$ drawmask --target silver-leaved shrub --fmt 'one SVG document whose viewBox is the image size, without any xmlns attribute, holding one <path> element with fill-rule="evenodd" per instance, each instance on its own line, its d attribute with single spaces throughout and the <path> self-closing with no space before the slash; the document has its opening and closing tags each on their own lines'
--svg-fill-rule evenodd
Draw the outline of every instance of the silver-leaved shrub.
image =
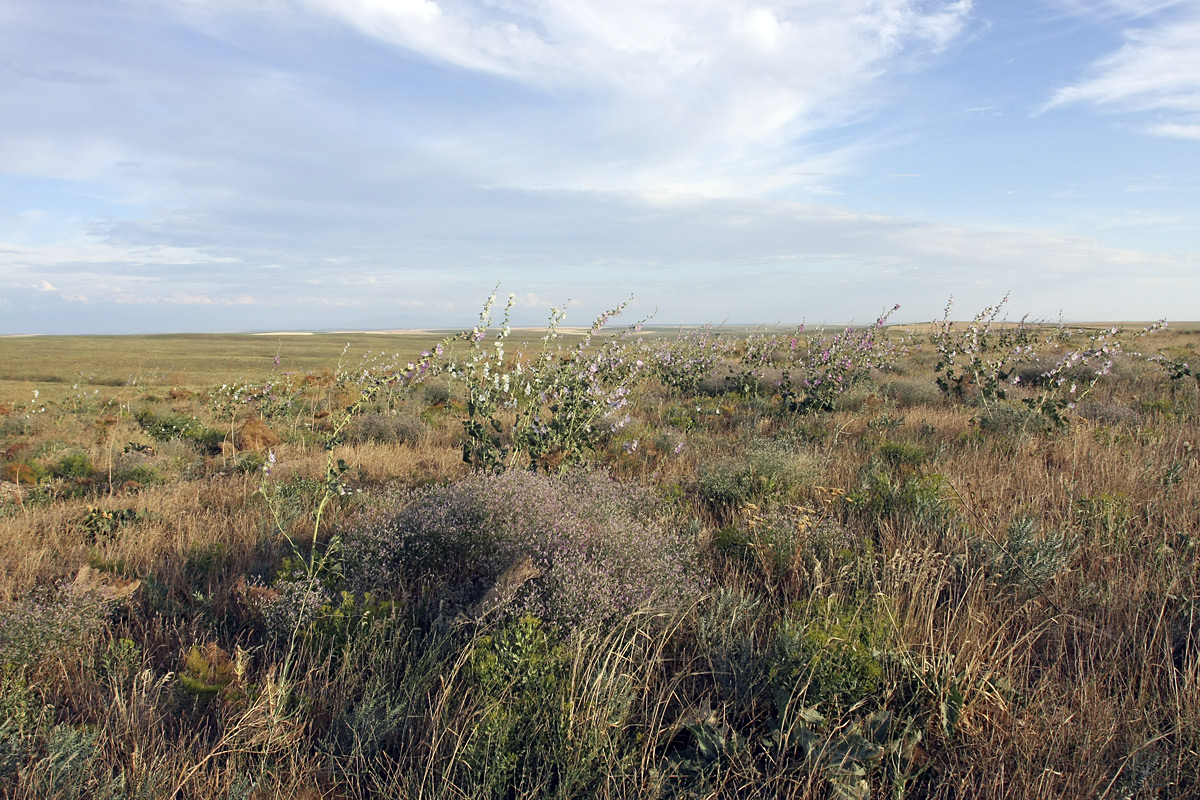
<svg viewBox="0 0 1200 800">
<path fill-rule="evenodd" d="M 655 498 L 648 491 L 615 481 L 603 473 L 578 471 L 554 476 L 512 470 L 501 474 L 477 474 L 456 484 L 414 491 L 401 499 L 398 511 L 374 515 L 345 536 L 344 575 L 353 590 L 422 598 L 450 609 L 467 610 L 476 605 L 510 567 L 528 557 L 537 573 L 510 598 L 509 611 L 533 614 L 556 626 L 601 625 L 641 605 L 651 603 L 674 605 L 695 601 L 704 587 L 696 542 L 672 533 L 656 519 Z"/>
</svg>

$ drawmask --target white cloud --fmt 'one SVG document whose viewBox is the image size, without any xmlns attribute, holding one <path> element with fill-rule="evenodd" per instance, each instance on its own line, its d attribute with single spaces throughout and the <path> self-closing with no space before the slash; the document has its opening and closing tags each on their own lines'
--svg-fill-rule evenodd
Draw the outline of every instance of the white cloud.
<svg viewBox="0 0 1200 800">
<path fill-rule="evenodd" d="M 1146 124 L 1143 130 L 1154 135 L 1182 138 L 1200 138 L 1200 15 L 1193 12 L 1190 16 L 1160 19 L 1156 24 L 1126 30 L 1124 46 L 1093 65 L 1092 76 L 1058 90 L 1047 104 L 1047 108 L 1076 103 L 1084 103 L 1121 112 L 1150 112 L 1176 117 L 1171 121 Z M 1144 6 L 1143 12 L 1148 14 L 1174 3 L 1124 3 L 1128 6 Z"/>
<path fill-rule="evenodd" d="M 31 265 L 17 285 L 34 286 L 44 274 L 66 293 L 87 294 L 95 308 L 119 302 L 126 325 L 159 309 L 188 307 L 214 313 L 262 298 L 253 317 L 217 316 L 201 324 L 225 328 L 295 325 L 296 315 L 310 309 L 310 327 L 414 327 L 467 324 L 495 282 L 521 294 L 520 325 L 544 322 L 545 308 L 573 298 L 584 303 L 571 318 L 576 323 L 634 292 L 647 309 L 660 306 L 663 320 L 694 322 L 728 317 L 743 321 L 841 320 L 872 313 L 896 300 L 916 315 L 933 315 L 952 291 L 966 303 L 993 303 L 1008 287 L 1034 296 L 1034 313 L 1053 316 L 1059 303 L 1070 312 L 1102 302 L 1127 304 L 1125 314 L 1186 316 L 1200 290 L 1200 253 L 1190 250 L 1168 252 L 1112 246 L 1092 237 L 955 226 L 828 205 L 669 197 L 650 203 L 629 195 L 584 192 L 465 189 L 447 202 L 472 210 L 470 235 L 456 236 L 442 205 L 413 209 L 385 235 L 353 243 L 390 214 L 362 220 L 303 218 L 304 233 L 267 242 L 253 240 L 232 224 L 252 211 L 254 202 L 194 214 L 203 224 L 174 216 L 95 232 L 96 252 L 109 254 L 111 262 L 71 261 L 72 248 L 27 248 L 23 258 Z M 176 235 L 194 242 L 187 264 L 139 260 L 143 241 Z M 1146 274 L 1170 281 L 1174 289 L 1160 297 L 1148 297 Z M 1170 220 L 1144 218 L 1119 227 L 1169 227 Z M 229 264 L 224 247 L 242 250 L 243 261 Z M 287 277 L 257 265 L 291 264 Z M 436 309 L 464 308 L 458 317 Z M 419 312 L 421 325 L 405 322 Z"/>
<path fill-rule="evenodd" d="M 1163 137 L 1193 139 L 1200 140 L 1200 121 L 1194 124 L 1172 123 L 1165 123 L 1150 125 L 1145 129 L 1150 133 Z"/>
<path fill-rule="evenodd" d="M 1190 4 L 1194 0 L 1057 0 L 1056 4 L 1070 12 L 1077 15 L 1107 19 L 1116 18 L 1137 18 L 1154 14 L 1165 10 Z"/>
<path fill-rule="evenodd" d="M 805 181 L 784 165 L 825 160 L 797 149 L 797 140 L 826 125 L 841 123 L 879 102 L 870 92 L 873 82 L 911 56 L 937 52 L 960 33 L 973 6 L 969 0 L 811 0 L 805 3 L 740 0 L 510 0 L 501 4 L 466 0 L 384 2 L 380 0 L 295 0 L 308 9 L 343 22 L 361 32 L 435 60 L 509 79 L 571 106 L 563 117 L 538 118 L 536 109 L 528 123 L 563 133 L 574 146 L 537 139 L 544 169 L 534 175 L 518 166 L 500 179 L 513 184 L 608 189 L 619 175 L 624 189 L 753 194 Z M 459 151 L 469 159 L 502 160 L 513 147 L 510 129 L 504 140 L 476 131 L 440 142 L 445 153 Z M 532 153 L 520 152 L 516 161 L 528 165 Z"/>
</svg>

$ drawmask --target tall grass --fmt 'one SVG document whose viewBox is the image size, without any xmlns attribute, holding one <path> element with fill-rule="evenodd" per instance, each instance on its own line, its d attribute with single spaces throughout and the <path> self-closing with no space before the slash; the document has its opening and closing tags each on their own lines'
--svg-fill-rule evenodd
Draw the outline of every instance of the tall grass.
<svg viewBox="0 0 1200 800">
<path fill-rule="evenodd" d="M 875 326 L 869 352 L 845 390 L 806 404 L 801 380 L 827 375 L 804 334 L 694 332 L 681 338 L 635 335 L 563 353 L 567 364 L 637 364 L 613 380 L 577 381 L 598 429 L 496 476 L 462 461 L 472 391 L 430 357 L 422 371 L 377 358 L 238 382 L 107 386 L 7 400 L 0 418 L 0 465 L 8 479 L 0 504 L 0 793 L 11 798 L 913 797 L 1192 797 L 1200 793 L 1200 532 L 1200 392 L 1191 376 L 1131 354 L 1121 355 L 1077 403 L 1064 383 L 1034 381 L 1091 339 L 1061 335 L 1018 364 L 981 352 L 941 390 L 927 342 Z M 1183 364 L 1199 337 L 1170 329 L 1138 341 L 1138 349 Z M 511 446 L 516 409 L 488 409 L 501 449 Z M 516 337 L 496 367 L 511 375 L 525 355 Z M 30 354 L 22 375 L 52 375 L 57 367 Z M 551 426 L 554 402 L 517 409 Z M 196 373 L 185 352 L 162 371 Z M 596 402 L 620 386 L 612 420 Z M 939 342 L 970 329 L 942 322 Z M 65 359 L 64 339 L 45 358 Z M 421 384 L 396 374 L 433 375 Z"/>
</svg>

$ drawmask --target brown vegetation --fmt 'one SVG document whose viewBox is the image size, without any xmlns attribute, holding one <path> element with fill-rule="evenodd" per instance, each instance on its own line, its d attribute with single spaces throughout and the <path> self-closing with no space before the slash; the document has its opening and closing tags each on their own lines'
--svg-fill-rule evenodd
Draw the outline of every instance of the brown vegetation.
<svg viewBox="0 0 1200 800">
<path fill-rule="evenodd" d="M 952 402 L 935 391 L 929 354 L 915 349 L 824 413 L 787 413 L 769 391 L 748 396 L 720 387 L 687 393 L 647 379 L 632 396 L 630 425 L 605 437 L 588 466 L 659 493 L 651 517 L 701 554 L 700 599 L 688 606 L 644 607 L 604 628 L 553 630 L 513 606 L 525 586 L 545 577 L 529 556 L 509 561 L 460 606 L 436 594 L 442 580 L 470 584 L 469 575 L 408 575 L 409 583 L 367 593 L 337 559 L 341 542 L 391 514 L 415 488 L 449 485 L 464 477 L 462 403 L 447 390 L 379 393 L 356 412 L 378 418 L 326 450 L 327 437 L 362 392 L 329 369 L 289 383 L 290 403 L 223 406 L 202 386 L 181 392 L 126 386 L 85 398 L 15 403 L 1 419 L 0 565 L 0 797 L 847 797 L 990 798 L 1195 797 L 1200 782 L 1200 387 L 1130 355 L 1058 427 L 1027 411 L 1020 387 L 1005 401 Z M 1153 347 L 1172 353 L 1194 353 L 1196 333 L 1165 334 Z M 535 462 L 544 473 L 570 466 L 564 451 L 550 451 Z"/>
</svg>

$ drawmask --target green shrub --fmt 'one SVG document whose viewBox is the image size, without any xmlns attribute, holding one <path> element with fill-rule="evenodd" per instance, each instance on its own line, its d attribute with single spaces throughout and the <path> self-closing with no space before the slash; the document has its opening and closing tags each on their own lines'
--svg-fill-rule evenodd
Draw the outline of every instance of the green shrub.
<svg viewBox="0 0 1200 800">
<path fill-rule="evenodd" d="M 1125 540 L 1128 535 L 1132 517 L 1132 507 L 1129 497 L 1123 492 L 1105 492 L 1076 499 L 1074 511 L 1076 519 L 1084 530 L 1099 537 L 1106 543 Z"/>
<path fill-rule="evenodd" d="M 885 621 L 872 604 L 857 605 L 834 597 L 826 599 L 817 598 L 807 604 L 799 604 L 778 624 L 770 650 L 769 680 L 775 695 L 789 697 L 788 706 L 797 703 L 831 713 L 837 713 L 864 703 L 877 708 L 882 698 L 877 696 L 884 678 L 884 653 L 887 642 Z"/>
<path fill-rule="evenodd" d="M 870 520 L 889 519 L 899 523 L 906 522 L 928 528 L 943 528 L 959 518 L 954 496 L 944 476 L 937 474 L 907 474 L 897 475 L 885 469 L 877 462 L 871 462 L 861 473 L 858 487 L 845 497 L 845 501 L 856 516 Z"/>
<path fill-rule="evenodd" d="M 233 464 L 234 469 L 241 473 L 250 474 L 258 473 L 263 470 L 267 463 L 267 458 L 265 454 L 251 450 L 239 452 Z"/>
<path fill-rule="evenodd" d="M 987 407 L 977 420 L 978 427 L 983 431 L 1004 437 L 1016 437 L 1049 433 L 1054 427 L 1054 423 L 1046 416 L 1032 409 L 1000 403 Z"/>
<path fill-rule="evenodd" d="M 877 449 L 879 457 L 887 464 L 893 468 L 909 467 L 913 468 L 920 467 L 928 457 L 927 452 L 921 447 L 912 443 L 895 441 L 885 441 Z"/>
<path fill-rule="evenodd" d="M 20 767 L 31 758 L 35 744 L 35 734 L 42 721 L 43 706 L 18 667 L 13 664 L 0 664 L 0 787 L 4 786 L 8 780 L 16 778 Z"/>
<path fill-rule="evenodd" d="M 975 537 L 970 540 L 969 549 L 972 557 L 990 581 L 1021 596 L 1037 594 L 1062 570 L 1075 548 L 1060 532 L 1040 532 L 1035 518 L 1025 516 L 1014 520 L 1006 529 L 1002 540 L 996 541 L 986 537 Z"/>
<path fill-rule="evenodd" d="M 113 482 L 121 484 L 156 485 L 164 483 L 165 479 L 160 471 L 154 467 L 141 461 L 123 459 L 113 469 Z"/>
<path fill-rule="evenodd" d="M 55 477 L 71 479 L 78 479 L 90 477 L 95 471 L 90 457 L 83 453 L 76 452 L 66 454 L 60 458 L 56 465 L 52 469 L 52 473 Z"/>
<path fill-rule="evenodd" d="M 491 636 L 481 637 L 471 652 L 469 690 L 477 693 L 483 715 L 472 731 L 466 750 L 466 768 L 473 785 L 488 789 L 487 794 L 506 795 L 515 790 L 521 795 L 551 779 L 552 759 L 565 744 L 567 720 L 562 717 L 562 699 L 570 663 L 569 653 L 555 643 L 537 618 L 527 615 L 514 620 Z"/>
<path fill-rule="evenodd" d="M 212 578 L 218 575 L 229 560 L 227 545 L 220 541 L 194 545 L 183 554 L 183 571 L 190 581 L 202 580 Z"/>
<path fill-rule="evenodd" d="M 144 409 L 136 414 L 135 419 L 147 434 L 158 441 L 167 441 L 173 439 L 181 439 L 196 443 L 204 452 L 219 453 L 225 437 L 222 432 L 206 427 L 195 418 L 172 412 L 158 414 L 149 409 Z"/>
<path fill-rule="evenodd" d="M 938 404 L 942 399 L 942 394 L 936 385 L 926 381 L 912 380 L 899 380 L 886 382 L 881 388 L 881 393 L 901 407 L 911 407 Z"/>
<path fill-rule="evenodd" d="M 753 442 L 741 458 L 726 458 L 702 464 L 698 472 L 696 486 L 698 494 L 715 510 L 727 511 L 747 503 L 786 497 L 811 484 L 818 474 L 820 465 L 814 457 L 778 439 Z"/>
</svg>

